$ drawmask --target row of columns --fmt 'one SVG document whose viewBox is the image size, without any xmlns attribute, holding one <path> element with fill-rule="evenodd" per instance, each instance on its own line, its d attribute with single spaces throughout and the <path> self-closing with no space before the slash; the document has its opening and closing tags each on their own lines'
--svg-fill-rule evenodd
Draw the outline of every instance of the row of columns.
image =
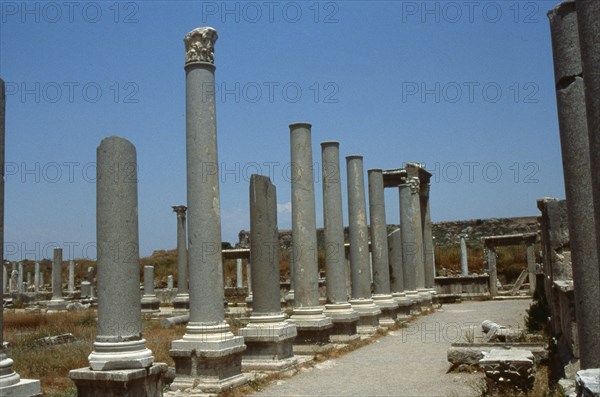
<svg viewBox="0 0 600 397">
<path fill-rule="evenodd" d="M 43 274 L 40 270 L 40 266 L 39 262 L 35 262 L 34 267 L 33 283 L 32 280 L 31 272 L 27 272 L 27 277 L 26 281 L 23 280 L 24 268 L 23 262 L 12 262 L 11 278 L 8 278 L 8 267 L 11 263 L 9 261 L 3 265 L 3 269 L 2 289 L 3 293 L 9 293 L 16 292 L 20 293 L 27 292 L 28 288 L 33 285 L 35 293 L 39 292 L 39 288 L 43 285 Z M 68 275 L 67 292 L 72 293 L 76 291 L 75 284 L 75 269 L 76 265 L 74 261 L 70 260 L 68 264 Z M 12 276 L 14 273 L 16 277 L 13 283 Z M 89 267 L 92 269 L 92 278 L 93 276 L 93 268 Z M 62 264 L 60 264 L 61 270 L 62 272 Z M 56 250 L 61 248 L 55 248 Z"/>
<path fill-rule="evenodd" d="M 580 347 L 580 364 L 582 369 L 600 368 L 600 305 L 600 255 L 598 251 L 600 244 L 600 131 L 600 78 L 597 72 L 600 68 L 600 48 L 598 44 L 600 11 L 600 3 L 590 0 L 564 1 L 548 13 L 551 31 L 558 116 L 568 216 L 569 232 L 572 257 L 573 277 L 578 336 Z M 594 214 L 590 217 L 590 208 L 594 208 Z"/>
</svg>

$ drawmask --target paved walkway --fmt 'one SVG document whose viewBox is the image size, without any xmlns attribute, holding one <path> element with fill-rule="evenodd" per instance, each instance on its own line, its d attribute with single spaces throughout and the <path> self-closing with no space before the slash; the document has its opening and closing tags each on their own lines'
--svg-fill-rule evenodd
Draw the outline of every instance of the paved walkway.
<svg viewBox="0 0 600 397">
<path fill-rule="evenodd" d="M 303 396 L 328 397 L 354 396 L 367 397 L 383 396 L 406 397 L 461 397 L 478 396 L 477 385 L 483 375 L 462 373 L 446 373 L 450 366 L 446 359 L 446 352 L 451 343 L 465 341 L 465 334 L 473 329 L 476 342 L 482 336 L 480 324 L 484 320 L 488 319 L 503 325 L 524 328 L 525 311 L 529 306 L 531 300 L 508 300 L 501 301 L 466 302 L 457 304 L 445 305 L 435 313 L 421 317 L 409 324 L 407 328 L 392 332 L 374 343 L 354 351 L 340 358 L 323 362 L 288 379 L 278 381 L 270 385 L 264 390 L 252 395 L 280 397 Z"/>
</svg>

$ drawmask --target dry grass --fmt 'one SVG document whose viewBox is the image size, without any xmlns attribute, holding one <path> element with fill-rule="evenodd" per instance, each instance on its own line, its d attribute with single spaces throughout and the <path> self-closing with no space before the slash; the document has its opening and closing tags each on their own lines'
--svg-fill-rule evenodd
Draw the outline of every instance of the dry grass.
<svg viewBox="0 0 600 397">
<path fill-rule="evenodd" d="M 10 341 L 9 355 L 15 362 L 15 370 L 24 378 L 40 379 L 44 395 L 53 397 L 74 395 L 74 387 L 68 376 L 69 370 L 88 366 L 88 357 L 92 350 L 92 345 L 96 332 L 96 313 L 91 311 L 73 313 L 35 314 L 8 312 L 4 313 L 4 324 L 5 340 Z M 168 329 L 162 328 L 158 321 L 145 321 L 143 335 L 147 342 L 147 347 L 153 351 L 156 362 L 167 362 L 171 367 L 175 364 L 168 354 L 172 340 L 180 338 L 185 333 L 185 325 L 181 324 Z M 57 335 L 71 333 L 76 337 L 77 342 L 47 347 L 40 346 L 34 341 L 43 337 Z"/>
</svg>

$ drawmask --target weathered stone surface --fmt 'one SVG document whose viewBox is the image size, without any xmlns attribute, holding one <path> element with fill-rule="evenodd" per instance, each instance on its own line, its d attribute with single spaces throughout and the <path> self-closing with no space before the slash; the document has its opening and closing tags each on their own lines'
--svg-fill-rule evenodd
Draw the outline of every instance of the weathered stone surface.
<svg viewBox="0 0 600 397">
<path fill-rule="evenodd" d="M 576 379 L 577 397 L 600 397 L 600 368 L 589 369 L 581 370 L 576 373 Z"/>
<path fill-rule="evenodd" d="M 95 371 L 145 368 L 151 366 L 154 359 L 150 350 L 145 347 L 145 341 L 141 336 L 141 307 L 139 291 L 140 278 L 139 271 L 138 205 L 137 194 L 137 162 L 135 146 L 123 138 L 113 136 L 103 139 L 97 150 L 97 230 L 96 234 L 98 251 L 97 261 L 98 309 L 98 329 L 93 351 L 89 357 L 90 368 Z"/>
<path fill-rule="evenodd" d="M 532 352 L 521 349 L 493 349 L 488 353 L 478 362 L 485 372 L 486 378 L 497 386 L 507 386 L 511 388 L 517 388 L 521 390 L 528 390 L 532 388 L 535 378 L 535 371 L 534 358 Z"/>
<path fill-rule="evenodd" d="M 164 363 L 153 363 L 155 364 L 148 368 L 132 369 L 126 369 L 106 371 L 94 371 L 87 368 L 83 368 L 70 371 L 69 376 L 76 385 L 78 396 L 85 397 L 163 397 L 163 375 L 167 372 L 168 366 Z"/>
<path fill-rule="evenodd" d="M 539 363 L 548 358 L 548 351 L 544 344 L 516 343 L 453 343 L 447 351 L 447 360 L 454 365 L 466 364 L 473 365 L 477 364 L 484 357 L 484 353 L 488 353 L 493 349 L 505 349 L 514 347 L 514 348 L 527 350 L 532 352 L 536 363 Z"/>
<path fill-rule="evenodd" d="M 170 388 L 175 391 L 193 387 L 205 393 L 216 393 L 248 381 L 241 373 L 241 357 L 245 347 L 242 337 L 234 336 L 224 318 L 224 296 L 219 183 L 215 95 L 206 95 L 207 90 L 214 93 L 215 83 L 214 46 L 218 33 L 209 26 L 192 30 L 184 39 L 186 54 L 186 122 L 187 202 L 190 319 L 183 337 L 172 342 L 170 353 L 176 364 L 176 377 Z"/>
<path fill-rule="evenodd" d="M 573 279 L 575 286 L 575 302 L 580 348 L 580 357 L 582 368 L 600 367 L 600 282 L 600 265 L 597 246 L 596 226 L 600 225 L 590 209 L 596 207 L 595 215 L 600 216 L 600 203 L 595 203 L 600 197 L 593 189 L 594 183 L 599 181 L 590 165 L 591 157 L 598 161 L 600 157 L 592 150 L 600 147 L 590 147 L 590 143 L 600 145 L 598 136 L 600 126 L 599 113 L 591 104 L 599 104 L 595 98 L 585 98 L 584 78 L 588 84 L 588 96 L 597 84 L 597 70 L 588 64 L 586 69 L 590 75 L 586 77 L 581 55 L 585 55 L 588 62 L 600 66 L 600 59 L 593 58 L 600 55 L 597 48 L 597 35 L 600 31 L 597 25 L 599 8 L 584 1 L 576 3 L 584 8 L 581 15 L 576 11 L 575 2 L 569 1 L 562 3 L 549 12 L 555 73 L 557 104 L 569 229 L 569 241 L 572 259 Z M 586 37 L 582 37 L 582 43 L 587 46 L 585 54 L 580 54 L 579 43 L 578 20 L 582 20 L 585 25 L 581 29 L 586 34 L 596 33 L 593 47 Z M 588 117 L 586 113 L 586 100 L 589 110 L 594 113 Z M 586 12 L 593 12 L 593 20 Z M 591 124 L 588 130 L 588 119 Z"/>
</svg>

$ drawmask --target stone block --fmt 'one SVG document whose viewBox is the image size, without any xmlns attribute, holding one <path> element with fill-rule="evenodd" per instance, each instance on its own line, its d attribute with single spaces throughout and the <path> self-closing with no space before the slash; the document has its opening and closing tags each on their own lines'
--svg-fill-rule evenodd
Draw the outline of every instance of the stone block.
<svg viewBox="0 0 600 397">
<path fill-rule="evenodd" d="M 520 349 L 493 349 L 479 361 L 480 367 L 484 370 L 488 381 L 488 385 L 492 384 L 493 386 L 501 388 L 505 386 L 526 391 L 532 388 L 535 378 L 535 372 L 534 357 L 531 351 Z"/>
<path fill-rule="evenodd" d="M 578 397 L 600 397 L 600 368 L 590 369 L 582 370 L 578 371 L 576 375 L 576 388 Z"/>
</svg>

